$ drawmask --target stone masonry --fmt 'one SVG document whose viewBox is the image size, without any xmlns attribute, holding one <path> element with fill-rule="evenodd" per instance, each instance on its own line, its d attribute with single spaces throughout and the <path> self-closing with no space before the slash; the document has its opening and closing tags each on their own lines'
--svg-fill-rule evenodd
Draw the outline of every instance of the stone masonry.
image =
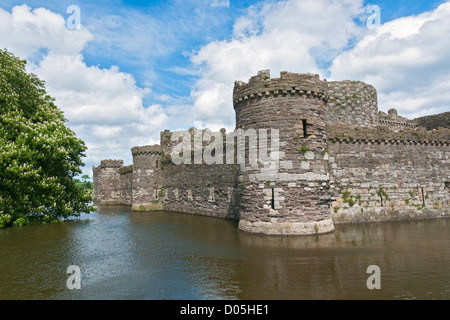
<svg viewBox="0 0 450 320">
<path fill-rule="evenodd" d="M 328 82 L 317 75 L 282 72 L 279 78 L 271 78 L 268 70 L 262 70 L 247 83 L 236 81 L 233 93 L 233 102 L 236 115 L 236 132 L 214 132 L 192 128 L 184 133 L 188 143 L 184 163 L 175 164 L 172 152 L 181 140 L 172 139 L 178 132 L 162 131 L 160 145 L 137 147 L 132 148 L 133 164 L 124 168 L 122 160 L 103 160 L 98 167 L 93 167 L 94 181 L 94 201 L 100 205 L 125 204 L 138 211 L 165 210 L 239 220 L 239 229 L 245 232 L 278 235 L 302 235 L 332 232 L 335 224 L 344 223 L 450 217 L 450 128 L 427 130 L 416 123 L 398 115 L 396 109 L 390 109 L 387 114 L 378 110 L 376 88 L 359 81 L 338 81 Z M 197 156 L 208 153 L 216 162 Z M 231 149 L 233 153 L 231 164 L 227 156 Z M 269 146 L 266 154 L 261 150 L 264 145 Z M 252 157 L 255 150 L 259 152 L 257 158 Z"/>
<path fill-rule="evenodd" d="M 248 84 L 236 82 L 233 96 L 236 115 L 236 128 L 245 130 L 251 129 L 279 129 L 280 155 L 279 166 L 275 165 L 269 168 L 261 163 L 251 166 L 247 157 L 244 171 L 241 165 L 239 180 L 244 182 L 240 192 L 240 216 L 239 229 L 253 233 L 276 234 L 309 234 L 330 232 L 334 229 L 330 210 L 329 173 L 322 156 L 326 148 L 325 104 L 327 84 L 319 79 L 318 75 L 306 74 L 281 73 L 280 78 L 271 79 L 266 70 L 251 78 Z M 250 146 L 246 143 L 246 156 Z"/>
</svg>

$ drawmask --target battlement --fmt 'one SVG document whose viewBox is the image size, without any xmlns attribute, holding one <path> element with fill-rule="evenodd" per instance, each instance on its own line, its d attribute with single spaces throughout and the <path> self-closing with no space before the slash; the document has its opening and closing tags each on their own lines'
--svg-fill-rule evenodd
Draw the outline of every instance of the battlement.
<svg viewBox="0 0 450 320">
<path fill-rule="evenodd" d="M 388 114 L 385 113 L 381 111 L 379 113 L 379 124 L 383 126 L 398 127 L 402 127 L 413 128 L 417 127 L 417 124 L 410 120 L 404 117 L 398 115 L 397 110 L 393 108 L 392 108 L 388 110 Z"/>
<path fill-rule="evenodd" d="M 104 168 L 122 168 L 123 166 L 123 160 L 114 160 L 108 159 L 106 160 L 101 160 L 99 168 L 103 169 Z"/>
<path fill-rule="evenodd" d="M 380 119 L 379 122 L 380 125 L 388 126 L 393 127 L 404 127 L 415 128 L 417 125 L 415 123 L 403 122 L 395 121 L 384 119 Z"/>
<path fill-rule="evenodd" d="M 123 174 L 132 173 L 133 171 L 133 165 L 130 165 L 123 167 L 119 170 L 119 174 Z"/>
<path fill-rule="evenodd" d="M 212 156 L 215 161 L 223 161 L 224 164 L 227 160 L 227 152 L 236 147 L 233 143 L 230 147 L 228 144 L 228 138 L 234 141 L 235 133 L 231 132 L 229 137 L 225 128 L 220 129 L 220 131 L 212 131 L 208 128 L 202 129 L 192 127 L 188 130 L 179 130 L 173 131 L 167 130 L 161 131 L 160 135 L 161 139 L 161 143 L 164 153 L 160 160 L 165 163 L 170 163 L 172 160 L 172 148 L 183 141 L 183 161 L 187 160 L 188 154 L 190 154 L 190 163 L 197 163 L 201 159 L 202 163 L 205 163 L 202 155 L 206 152 Z M 216 153 L 222 155 L 223 159 L 215 158 Z"/>
<path fill-rule="evenodd" d="M 189 130 L 183 130 L 171 131 L 167 129 L 160 132 L 160 142 L 162 147 L 169 149 L 173 147 L 173 145 L 179 143 L 172 140 L 172 135 L 174 134 L 180 138 L 184 138 L 184 134 L 187 133 L 189 134 L 192 141 L 193 142 L 198 133 L 200 141 L 202 141 L 202 145 L 209 144 L 209 141 L 203 141 L 203 137 L 205 134 L 215 136 L 218 134 L 222 136 L 222 141 L 225 142 L 227 133 L 225 128 L 222 128 L 220 131 L 214 132 L 207 128 L 203 129 L 199 129 L 192 126 Z"/>
<path fill-rule="evenodd" d="M 355 143 L 360 142 L 381 144 L 379 143 L 390 144 L 433 145 L 450 145 L 450 129 L 441 128 L 428 131 L 424 128 L 417 128 L 403 127 L 397 131 L 392 131 L 389 127 L 381 126 L 373 128 L 359 127 L 353 127 L 342 125 L 328 125 L 327 128 L 328 140 L 331 142 L 340 142 Z"/>
<path fill-rule="evenodd" d="M 233 100 L 235 104 L 250 99 L 261 98 L 270 96 L 287 95 L 300 95 L 311 96 L 326 100 L 327 94 L 327 85 L 326 80 L 320 80 L 319 75 L 308 73 L 302 74 L 296 73 L 292 73 L 284 71 L 280 73 L 280 78 L 270 78 L 270 70 L 262 70 L 255 76 L 250 78 L 249 82 L 245 83 L 241 81 L 236 81 L 235 84 L 233 94 Z"/>
<path fill-rule="evenodd" d="M 139 146 L 133 147 L 131 150 L 133 156 L 138 155 L 145 155 L 152 154 L 154 155 L 163 153 L 163 150 L 162 146 L 158 145 L 148 145 L 146 146 Z"/>
</svg>

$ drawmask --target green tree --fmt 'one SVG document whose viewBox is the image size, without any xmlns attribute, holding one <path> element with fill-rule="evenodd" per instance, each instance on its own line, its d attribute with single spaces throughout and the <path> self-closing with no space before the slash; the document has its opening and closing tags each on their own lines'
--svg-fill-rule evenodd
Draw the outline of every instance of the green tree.
<svg viewBox="0 0 450 320">
<path fill-rule="evenodd" d="M 94 211 L 91 192 L 77 187 L 74 180 L 75 176 L 81 173 L 82 159 L 87 148 L 84 142 L 76 137 L 74 132 L 65 125 L 66 120 L 62 112 L 54 103 L 54 99 L 47 94 L 44 82 L 35 75 L 26 73 L 25 69 L 26 61 L 19 59 L 5 49 L 0 51 L 0 227 L 51 221 Z"/>
<path fill-rule="evenodd" d="M 81 176 L 82 181 L 81 181 L 78 179 L 74 179 L 74 182 L 75 180 L 77 186 L 81 188 L 88 189 L 92 190 L 93 188 L 93 183 L 87 180 L 91 179 L 90 178 L 89 175 L 86 174 Z"/>
</svg>

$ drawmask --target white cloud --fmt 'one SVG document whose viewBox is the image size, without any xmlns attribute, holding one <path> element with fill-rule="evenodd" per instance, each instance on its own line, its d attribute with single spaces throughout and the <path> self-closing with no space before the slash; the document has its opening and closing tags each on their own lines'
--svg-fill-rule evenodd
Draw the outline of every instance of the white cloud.
<svg viewBox="0 0 450 320">
<path fill-rule="evenodd" d="M 0 46 L 6 48 L 22 59 L 29 59 L 44 51 L 43 56 L 38 56 L 27 68 L 45 81 L 48 93 L 56 99 L 57 106 L 63 110 L 69 125 L 88 146 L 85 173 L 91 174 L 90 166 L 106 158 L 123 159 L 131 163 L 131 146 L 159 143 L 159 132 L 165 128 L 168 117 L 160 105 L 144 107 L 142 101 L 149 90 L 140 88 L 136 85 L 134 77 L 130 74 L 122 72 L 114 66 L 106 70 L 95 66 L 87 66 L 83 59 L 82 51 L 93 36 L 89 31 L 83 28 L 79 30 L 67 30 L 63 16 L 42 8 L 32 10 L 27 5 L 13 7 L 11 14 L 0 8 Z"/>
<path fill-rule="evenodd" d="M 229 0 L 211 0 L 210 5 L 213 7 L 224 7 L 228 8 L 230 5 L 230 4 Z"/>
<path fill-rule="evenodd" d="M 397 108 L 400 114 L 413 118 L 420 116 L 449 111 L 450 101 L 450 1 L 432 11 L 423 13 L 419 15 L 400 18 L 386 23 L 367 35 L 351 50 L 342 54 L 335 59 L 330 69 L 332 77 L 339 80 L 346 79 L 362 80 L 375 86 L 378 91 L 380 109 L 385 111 L 391 107 Z"/>
<path fill-rule="evenodd" d="M 65 26 L 66 22 L 62 16 L 54 13 L 47 9 L 43 8 L 32 9 L 26 5 L 22 5 L 13 7 L 12 14 L 0 8 L 0 37 L 1 45 L 6 47 L 20 57 L 31 57 L 42 48 L 47 48 L 48 50 L 58 54 L 76 54 L 80 52 L 88 42 L 93 38 L 91 33 L 84 28 L 77 30 L 68 30 Z"/>
<path fill-rule="evenodd" d="M 93 66 L 88 67 L 84 62 L 81 54 L 68 56 L 49 53 L 34 71 L 47 81 L 47 88 L 51 94 L 55 96 L 58 104 L 65 112 L 66 117 L 74 124 L 93 124 L 100 123 L 113 125 L 140 121 L 147 111 L 142 106 L 142 98 L 149 90 L 137 88 L 133 76 L 119 71 L 118 67 L 112 67 L 108 69 L 103 69 Z"/>
<path fill-rule="evenodd" d="M 349 41 L 362 32 L 353 19 L 362 13 L 362 1 L 301 0 L 290 0 L 281 2 L 273 2 L 269 1 L 250 7 L 247 14 L 237 19 L 233 29 L 234 34 L 232 39 L 228 41 L 214 41 L 200 49 L 196 54 L 191 57 L 192 62 L 200 71 L 201 76 L 196 83 L 191 95 L 195 102 L 192 116 L 195 120 L 204 121 L 207 127 L 209 123 L 217 123 L 220 117 L 224 126 L 229 127 L 234 125 L 234 111 L 232 107 L 232 93 L 234 81 L 241 80 L 246 81 L 260 70 L 270 69 L 272 77 L 278 77 L 280 71 L 303 72 L 309 72 L 318 73 L 323 78 L 324 72 L 318 65 L 316 59 L 317 52 L 321 52 L 321 59 L 331 59 L 347 46 Z"/>
<path fill-rule="evenodd" d="M 160 105 L 155 105 L 144 107 L 142 101 L 148 90 L 137 87 L 133 76 L 119 71 L 118 67 L 103 69 L 93 66 L 88 66 L 84 63 L 80 54 L 71 56 L 57 55 L 49 53 L 34 71 L 47 82 L 47 89 L 56 100 L 57 105 L 65 112 L 65 116 L 69 121 L 69 125 L 75 127 L 84 126 L 76 131 L 78 136 L 86 142 L 89 148 L 87 154 L 89 163 L 96 163 L 105 158 L 115 158 L 126 159 L 131 163 L 130 150 L 133 146 L 154 143 L 158 143 L 159 132 L 168 125 L 168 116 Z"/>
</svg>

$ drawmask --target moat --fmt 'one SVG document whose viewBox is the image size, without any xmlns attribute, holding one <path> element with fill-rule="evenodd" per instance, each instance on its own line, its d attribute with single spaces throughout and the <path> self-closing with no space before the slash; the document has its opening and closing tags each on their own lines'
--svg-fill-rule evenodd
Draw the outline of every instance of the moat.
<svg viewBox="0 0 450 320">
<path fill-rule="evenodd" d="M 169 212 L 139 213 L 125 206 L 101 207 L 98 212 L 83 216 L 78 220 L 46 225 L 40 225 L 17 228 L 0 229 L 0 299 L 287 299 L 450 299 L 450 222 L 449 218 L 416 221 L 337 225 L 333 233 L 317 236 L 283 237 L 261 236 L 244 233 L 237 230 L 237 221 Z M 66 272 L 69 265 L 78 265 L 81 270 L 81 290 L 69 290 L 65 284 L 69 276 Z M 365 272 L 371 264 L 380 267 L 381 289 L 368 290 L 366 283 L 370 274 Z"/>
</svg>

